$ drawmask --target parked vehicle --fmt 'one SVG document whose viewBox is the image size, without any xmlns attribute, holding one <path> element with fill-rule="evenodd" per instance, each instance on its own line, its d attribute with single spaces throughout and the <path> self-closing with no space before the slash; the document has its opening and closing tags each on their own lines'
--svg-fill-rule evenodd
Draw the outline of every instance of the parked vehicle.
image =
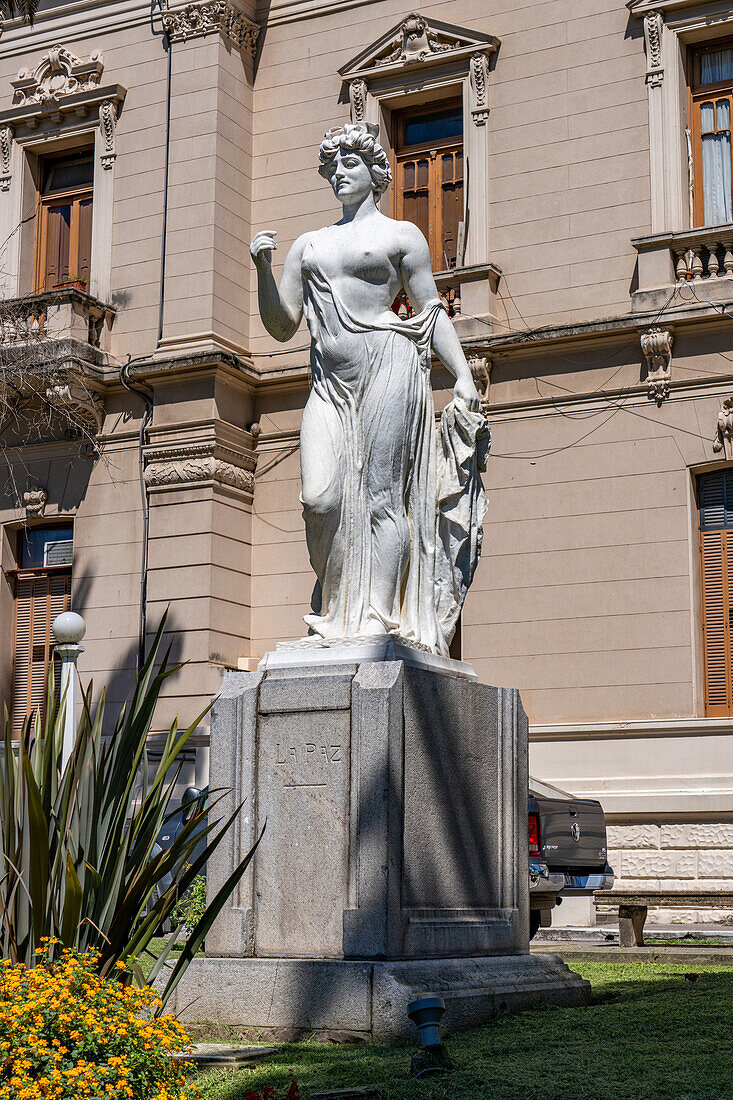
<svg viewBox="0 0 733 1100">
<path fill-rule="evenodd" d="M 608 863 L 605 819 L 601 803 L 592 799 L 578 799 L 549 785 L 531 779 L 528 811 L 529 849 L 530 937 L 535 935 L 540 926 L 550 926 L 552 909 L 561 903 L 564 896 L 591 895 L 595 890 L 612 890 L 615 874 Z"/>
</svg>

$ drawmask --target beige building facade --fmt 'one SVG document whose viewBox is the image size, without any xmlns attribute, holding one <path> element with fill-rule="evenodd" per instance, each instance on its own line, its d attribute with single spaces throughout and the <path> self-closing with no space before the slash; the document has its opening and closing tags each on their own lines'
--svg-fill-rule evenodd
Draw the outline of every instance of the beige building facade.
<svg viewBox="0 0 733 1100">
<path fill-rule="evenodd" d="M 733 650 L 727 550 L 733 515 L 733 212 L 730 117 L 733 100 L 733 8 L 716 0 L 580 0 L 445 0 L 412 10 L 394 0 L 207 0 L 164 8 L 135 0 L 45 1 L 33 29 L 7 21 L 0 36 L 0 316 L 3 570 L 0 586 L 0 684 L 18 725 L 35 705 L 50 656 L 49 619 L 69 603 L 89 624 L 79 668 L 115 711 L 130 689 L 143 630 L 153 630 L 166 607 L 176 658 L 187 664 L 168 684 L 159 722 L 193 722 L 218 688 L 225 668 L 252 668 L 276 642 L 301 636 L 313 584 L 299 504 L 298 428 L 309 388 L 307 329 L 279 346 L 260 325 L 248 242 L 259 228 L 278 230 L 277 266 L 296 237 L 338 218 L 338 203 L 315 169 L 324 130 L 352 119 L 376 123 L 393 160 L 393 185 L 383 199 L 383 212 L 417 221 L 428 235 L 438 282 L 487 405 L 493 434 L 483 555 L 461 619 L 460 652 L 486 683 L 519 687 L 531 721 L 531 773 L 555 785 L 602 801 L 609 820 L 613 865 L 623 885 L 730 890 L 733 885 Z M 202 718 L 187 774 L 206 780 L 207 717 Z M 449 398 L 448 379 L 436 363 L 434 387 L 438 412 Z"/>
</svg>

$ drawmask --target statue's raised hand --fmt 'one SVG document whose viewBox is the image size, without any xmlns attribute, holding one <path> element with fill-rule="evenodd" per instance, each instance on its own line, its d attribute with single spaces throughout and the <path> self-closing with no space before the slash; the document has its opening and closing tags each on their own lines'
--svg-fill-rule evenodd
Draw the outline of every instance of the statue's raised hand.
<svg viewBox="0 0 733 1100">
<path fill-rule="evenodd" d="M 271 266 L 272 252 L 277 249 L 277 245 L 275 241 L 276 231 L 264 230 L 257 233 L 254 237 L 250 245 L 250 253 L 256 267 L 261 271 Z"/>
</svg>

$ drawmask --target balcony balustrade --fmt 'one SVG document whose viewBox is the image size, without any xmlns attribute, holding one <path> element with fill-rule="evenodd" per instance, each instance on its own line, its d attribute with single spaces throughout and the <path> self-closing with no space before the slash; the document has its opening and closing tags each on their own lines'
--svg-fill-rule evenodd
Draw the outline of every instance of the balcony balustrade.
<svg viewBox="0 0 733 1100">
<path fill-rule="evenodd" d="M 632 244 L 638 252 L 638 289 L 631 294 L 634 311 L 647 311 L 661 308 L 675 285 L 705 284 L 704 295 L 713 301 L 729 300 L 731 293 L 729 277 L 733 275 L 733 223 L 712 227 L 705 227 L 672 234 L 661 234 L 633 240 Z"/>
<path fill-rule="evenodd" d="M 70 341 L 84 349 L 89 349 L 93 361 L 100 362 L 99 352 L 104 353 L 109 349 L 109 334 L 115 311 L 110 307 L 75 288 L 63 288 L 49 292 L 0 301 L 0 348 L 19 350 L 21 346 L 38 345 L 44 354 L 54 355 L 54 344 Z"/>
</svg>

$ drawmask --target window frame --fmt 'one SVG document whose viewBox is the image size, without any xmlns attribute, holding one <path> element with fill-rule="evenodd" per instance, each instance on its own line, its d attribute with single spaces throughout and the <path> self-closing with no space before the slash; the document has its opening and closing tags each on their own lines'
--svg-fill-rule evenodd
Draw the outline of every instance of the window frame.
<svg viewBox="0 0 733 1100">
<path fill-rule="evenodd" d="M 443 98 L 392 111 L 391 123 L 391 153 L 393 182 L 391 204 L 393 217 L 402 220 L 409 220 L 404 218 L 404 199 L 405 189 L 402 185 L 400 167 L 404 163 L 427 154 L 430 159 L 428 185 L 428 232 L 427 236 L 433 270 L 439 272 L 453 269 L 444 265 L 443 201 L 443 183 L 439 166 L 441 162 L 440 155 L 449 152 L 455 154 L 460 149 L 462 165 L 461 186 L 465 218 L 465 112 L 462 97 L 456 96 Z M 461 138 L 451 137 L 408 145 L 404 143 L 405 124 L 408 120 L 441 109 L 460 109 L 462 118 Z M 462 259 L 456 251 L 455 268 L 462 267 Z"/>
<path fill-rule="evenodd" d="M 94 198 L 94 183 L 58 189 L 48 195 L 44 194 L 46 178 L 53 166 L 72 161 L 74 157 L 68 150 L 63 154 L 39 158 L 37 178 L 37 207 L 34 272 L 34 293 L 41 293 L 54 288 L 46 287 L 49 215 L 50 208 L 67 200 L 71 208 L 69 234 L 69 277 L 73 274 L 79 275 L 80 216 L 81 204 L 89 200 L 92 204 L 89 248 L 90 258 L 86 284 L 88 290 L 91 277 L 91 250 L 93 238 Z M 94 175 L 94 155 L 91 146 L 88 151 Z M 85 154 L 88 150 L 84 147 L 77 152 Z"/>
<path fill-rule="evenodd" d="M 729 103 L 731 144 L 731 173 L 733 179 L 733 76 L 727 80 L 704 85 L 700 84 L 700 68 L 701 58 L 704 53 L 717 51 L 727 48 L 733 49 L 733 35 L 728 37 L 709 40 L 703 44 L 691 44 L 687 50 L 687 121 L 691 136 L 692 154 L 693 207 L 693 228 L 705 228 L 704 199 L 701 110 L 702 104 L 711 100 L 715 103 L 722 98 L 727 97 Z"/>
</svg>

